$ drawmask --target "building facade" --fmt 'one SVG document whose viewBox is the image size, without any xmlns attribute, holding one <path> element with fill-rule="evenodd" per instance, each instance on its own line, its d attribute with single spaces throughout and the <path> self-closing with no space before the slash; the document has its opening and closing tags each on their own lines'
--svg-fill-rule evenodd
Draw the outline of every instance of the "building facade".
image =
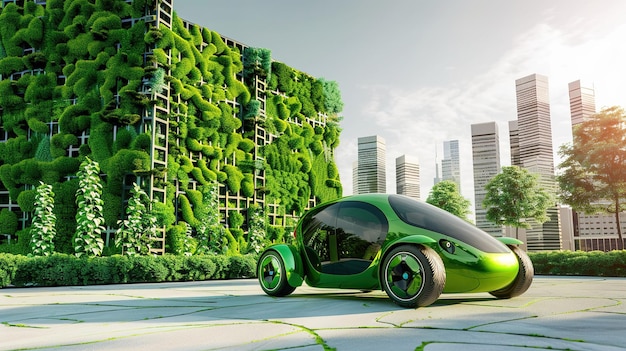
<svg viewBox="0 0 626 351">
<path fill-rule="evenodd" d="M 500 172 L 501 165 L 500 164 L 499 134 L 496 122 L 485 122 L 487 123 L 471 124 L 473 165 L 474 187 L 475 209 L 476 226 L 482 229 L 493 236 L 498 237 L 503 235 L 503 227 L 496 225 L 492 222 L 487 220 L 486 215 L 486 211 L 482 205 L 486 192 L 485 188 L 488 182 Z"/>
<path fill-rule="evenodd" d="M 418 159 L 407 155 L 403 155 L 395 159 L 396 175 L 396 193 L 399 194 L 408 196 L 418 200 L 420 199 L 420 171 Z"/>
<path fill-rule="evenodd" d="M 342 107 L 335 82 L 318 79 L 272 59 L 270 50 L 252 47 L 177 17 L 172 0 L 132 1 L 128 0 L 92 1 L 86 7 L 84 1 L 34 1 L 0 0 L 0 21 L 10 29 L 0 31 L 0 209 L 14 213 L 19 221 L 18 231 L 30 226 L 34 188 L 42 181 L 54 186 L 56 206 L 64 206 L 57 217 L 57 233 L 70 241 L 75 220 L 76 173 L 82 160 L 88 157 L 101 165 L 107 242 L 123 212 L 129 191 L 135 182 L 145 190 L 162 226 L 152 245 L 153 253 L 165 253 L 166 232 L 174 237 L 189 225 L 194 233 L 200 230 L 209 211 L 217 218 L 225 236 L 245 238 L 251 211 L 261 211 L 267 215 L 268 225 L 287 226 L 309 206 L 341 196 L 341 184 L 334 157 L 340 131 L 338 114 Z M 218 193 L 215 205 L 206 198 L 213 190 Z"/>
<path fill-rule="evenodd" d="M 374 136 L 362 137 L 358 138 L 357 182 L 354 186 L 356 194 L 377 193 L 386 193 L 386 163 L 385 140 L 381 137 L 376 135 Z"/>
<path fill-rule="evenodd" d="M 512 165 L 516 165 L 526 169 L 531 172 L 539 175 L 539 183 L 546 191 L 556 193 L 556 186 L 553 154 L 548 77 L 537 74 L 533 74 L 516 80 L 517 122 L 518 131 L 509 131 L 513 135 L 517 134 L 517 144 L 511 143 L 511 154 L 516 155 L 519 149 L 519 160 L 512 160 Z M 542 250 L 558 250 L 562 249 L 561 238 L 560 213 L 556 206 L 548 210 L 549 220 L 542 224 L 533 223 L 531 229 L 526 230 L 527 249 L 531 251 Z"/>
<path fill-rule="evenodd" d="M 460 159 L 459 140 L 449 140 L 444 142 L 443 147 L 444 155 L 441 164 L 441 168 L 442 172 L 441 175 L 442 180 L 448 180 L 452 181 L 457 184 L 457 187 L 460 193 L 461 191 Z"/>
</svg>

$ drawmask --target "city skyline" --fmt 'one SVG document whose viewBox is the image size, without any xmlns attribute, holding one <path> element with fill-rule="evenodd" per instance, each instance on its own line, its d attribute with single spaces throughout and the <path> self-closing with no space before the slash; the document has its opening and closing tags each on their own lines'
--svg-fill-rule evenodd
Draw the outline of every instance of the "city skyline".
<svg viewBox="0 0 626 351">
<path fill-rule="evenodd" d="M 247 0 L 228 2 L 187 0 L 174 2 L 174 7 L 182 17 L 252 46 L 270 48 L 274 59 L 288 63 L 312 75 L 337 81 L 344 101 L 341 141 L 336 155 L 345 196 L 351 194 L 352 161 L 356 159 L 358 137 L 377 134 L 388 140 L 387 153 L 391 155 L 414 154 L 421 162 L 422 197 L 429 193 L 435 173 L 435 148 L 441 157 L 443 140 L 459 139 L 461 153 L 462 193 L 473 201 L 473 184 L 471 162 L 471 124 L 496 121 L 500 126 L 503 165 L 508 165 L 509 154 L 507 122 L 516 117 L 514 79 L 534 73 L 550 76 L 553 140 L 554 149 L 572 140 L 567 84 L 580 78 L 594 85 L 598 109 L 615 105 L 626 106 L 626 96 L 621 91 L 621 77 L 626 76 L 626 48 L 618 44 L 626 37 L 626 24 L 621 17 L 626 10 L 626 2 L 617 0 L 597 2 L 556 0 L 548 3 L 537 0 L 510 2 L 482 0 L 474 2 L 452 1 L 444 3 L 425 3 L 402 0 L 392 6 L 382 2 L 367 0 L 334 2 L 327 0 L 305 3 L 276 0 L 271 7 L 262 2 Z M 387 162 L 387 189 L 395 178 L 392 162 Z M 280 18 L 281 22 L 268 22 L 267 18 Z"/>
</svg>

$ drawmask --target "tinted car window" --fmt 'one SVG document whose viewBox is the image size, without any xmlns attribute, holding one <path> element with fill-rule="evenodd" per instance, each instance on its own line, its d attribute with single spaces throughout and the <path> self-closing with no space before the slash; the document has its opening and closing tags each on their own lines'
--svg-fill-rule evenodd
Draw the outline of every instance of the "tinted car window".
<svg viewBox="0 0 626 351">
<path fill-rule="evenodd" d="M 326 261 L 330 260 L 330 254 L 328 245 L 329 235 L 334 234 L 337 212 L 340 204 L 334 204 L 329 206 L 316 209 L 304 216 L 302 226 L 303 242 L 310 260 L 314 265 L 318 265 L 322 261 Z"/>
<path fill-rule="evenodd" d="M 312 210 L 303 218 L 302 227 L 303 242 L 306 255 L 312 266 L 317 270 L 324 273 L 343 275 L 360 273 L 367 269 L 374 258 L 379 252 L 388 230 L 388 223 L 383 213 L 374 206 L 363 202 L 350 201 L 332 204 L 328 206 Z"/>
<path fill-rule="evenodd" d="M 337 218 L 337 232 L 341 258 L 351 258 L 371 260 L 375 257 L 386 237 L 388 230 L 388 222 L 381 210 L 370 204 L 362 202 L 350 201 L 341 204 Z"/>
<path fill-rule="evenodd" d="M 401 220 L 411 225 L 443 234 L 459 240 L 468 244 L 484 252 L 493 253 L 508 252 L 506 246 L 487 233 L 467 222 L 441 209 L 423 202 L 417 201 L 408 197 L 397 195 L 389 195 L 389 201 L 390 205 Z"/>
</svg>

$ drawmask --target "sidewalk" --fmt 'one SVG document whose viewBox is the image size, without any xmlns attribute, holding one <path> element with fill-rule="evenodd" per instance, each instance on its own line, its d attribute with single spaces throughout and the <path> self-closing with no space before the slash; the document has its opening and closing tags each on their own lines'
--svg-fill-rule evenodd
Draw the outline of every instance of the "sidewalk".
<svg viewBox="0 0 626 351">
<path fill-rule="evenodd" d="M 432 351 L 455 350 L 471 351 L 586 350 L 626 350 L 626 278 L 608 278 L 536 277 L 529 291 L 520 297 L 509 300 L 497 300 L 487 294 L 444 295 L 432 306 L 416 309 L 405 309 L 397 306 L 382 292 L 363 293 L 343 290 L 326 290 L 302 287 L 286 298 L 274 298 L 264 295 L 256 280 L 209 281 L 180 283 L 140 284 L 76 287 L 0 289 L 0 350 L 263 350 L 286 349 L 307 351 L 312 350 L 421 350 Z"/>
</svg>

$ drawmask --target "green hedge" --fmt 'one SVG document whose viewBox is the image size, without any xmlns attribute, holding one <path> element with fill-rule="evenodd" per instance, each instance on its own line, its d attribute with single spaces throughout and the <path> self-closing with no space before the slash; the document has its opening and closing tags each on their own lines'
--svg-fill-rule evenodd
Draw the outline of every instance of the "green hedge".
<svg viewBox="0 0 626 351">
<path fill-rule="evenodd" d="M 229 256 L 187 256 L 166 254 L 162 256 L 137 256 L 131 257 L 118 255 L 105 257 L 79 258 L 72 255 L 57 254 L 47 257 L 30 257 L 0 253 L 0 287 L 14 286 L 18 287 L 39 286 L 60 286 L 135 283 L 162 282 L 171 281 L 190 281 L 243 278 L 255 277 L 256 259 L 251 255 Z"/>
<path fill-rule="evenodd" d="M 579 251 L 564 251 L 542 252 L 529 253 L 535 269 L 535 274 L 542 275 L 590 276 L 622 277 L 626 277 L 626 250 L 608 252 L 594 251 L 589 252 Z"/>
</svg>

